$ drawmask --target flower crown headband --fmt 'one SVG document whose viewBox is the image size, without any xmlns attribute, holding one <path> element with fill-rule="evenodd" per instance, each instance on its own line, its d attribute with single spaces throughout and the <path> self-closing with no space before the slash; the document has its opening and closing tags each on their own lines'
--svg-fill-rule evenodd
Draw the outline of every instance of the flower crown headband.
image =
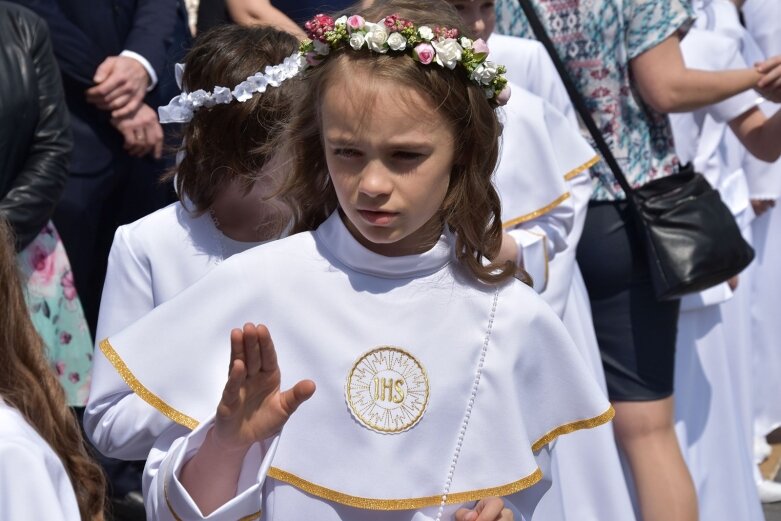
<svg viewBox="0 0 781 521">
<path fill-rule="evenodd" d="M 307 67 L 320 64 L 331 51 L 348 45 L 356 51 L 365 47 L 374 52 L 385 54 L 389 52 L 410 53 L 415 60 L 424 65 L 435 64 L 452 70 L 459 64 L 465 69 L 472 81 L 482 88 L 487 98 L 492 99 L 499 105 L 504 105 L 510 97 L 510 87 L 504 75 L 506 71 L 505 67 L 486 60 L 490 49 L 482 39 L 473 41 L 465 37 L 458 38 L 458 29 L 422 26 L 417 29 L 414 24 L 395 15 L 391 15 L 376 23 L 367 22 L 360 15 L 343 16 L 335 20 L 329 16 L 320 14 L 304 25 L 310 38 L 301 43 L 299 52 L 290 55 L 280 64 L 266 67 L 263 72 L 256 73 L 232 89 L 217 85 L 211 92 L 200 89 L 191 93 L 184 91 L 158 110 L 160 124 L 189 122 L 198 108 L 231 103 L 234 99 L 242 103 L 266 91 L 267 87 L 279 87 L 283 82 L 296 76 Z M 182 89 L 183 64 L 176 64 L 177 85 Z"/>
<path fill-rule="evenodd" d="M 242 103 L 250 99 L 256 94 L 262 94 L 270 87 L 279 87 L 283 82 L 296 76 L 306 65 L 300 53 L 296 52 L 288 57 L 280 64 L 265 67 L 264 71 L 256 73 L 239 84 L 232 89 L 225 87 L 217 86 L 210 92 L 200 89 L 191 93 L 184 91 L 170 101 L 168 105 L 159 107 L 158 112 L 161 124 L 172 123 L 185 123 L 191 120 L 196 110 L 202 107 L 210 107 L 220 104 L 230 104 L 234 99 Z M 180 90 L 182 87 L 182 77 L 184 70 L 184 64 L 176 64 L 176 80 Z"/>
<path fill-rule="evenodd" d="M 348 46 L 357 51 L 365 47 L 374 52 L 385 54 L 391 52 L 411 54 L 412 58 L 424 65 L 435 64 L 452 70 L 458 65 L 465 69 L 471 81 L 481 87 L 488 99 L 493 99 L 499 105 L 504 105 L 510 97 L 510 88 L 505 77 L 506 67 L 487 61 L 489 48 L 482 38 L 474 41 L 464 37 L 459 38 L 458 29 L 443 27 L 416 26 L 411 22 L 401 18 L 396 14 L 388 16 L 376 23 L 368 22 L 360 15 L 343 16 L 335 20 L 329 16 L 320 14 L 304 25 L 309 38 L 301 44 L 300 51 L 309 66 L 317 66 L 332 50 Z"/>
</svg>

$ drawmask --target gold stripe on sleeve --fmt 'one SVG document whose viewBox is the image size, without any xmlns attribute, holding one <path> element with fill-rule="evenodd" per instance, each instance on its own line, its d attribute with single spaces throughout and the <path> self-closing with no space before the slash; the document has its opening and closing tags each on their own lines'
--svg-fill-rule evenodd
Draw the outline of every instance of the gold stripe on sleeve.
<svg viewBox="0 0 781 521">
<path fill-rule="evenodd" d="M 519 217 L 507 221 L 502 224 L 503 228 L 507 229 L 529 221 L 547 213 L 568 199 L 570 196 L 570 192 L 566 192 L 549 204 L 539 209 Z"/>
<path fill-rule="evenodd" d="M 588 429 L 597 427 L 609 422 L 614 418 L 615 412 L 611 405 L 607 411 L 596 417 L 565 424 L 554 429 L 542 437 L 532 445 L 532 449 L 535 453 L 560 436 L 584 429 Z"/>
<path fill-rule="evenodd" d="M 111 345 L 108 338 L 100 342 L 100 349 L 128 386 L 141 398 L 163 414 L 175 422 L 184 426 L 192 430 L 198 426 L 199 422 L 193 418 L 173 408 L 153 393 L 139 381 Z"/>
<path fill-rule="evenodd" d="M 597 155 L 582 165 L 572 170 L 564 175 L 564 179 L 568 182 L 584 171 L 592 167 L 601 161 L 601 156 Z"/>
<path fill-rule="evenodd" d="M 305 492 L 332 502 L 367 510 L 379 510 L 384 511 L 417 509 L 439 505 L 443 499 L 441 495 L 404 499 L 379 499 L 358 497 L 349 495 L 312 483 L 292 474 L 274 467 L 270 467 L 268 476 L 278 481 L 289 484 Z M 514 482 L 505 485 L 483 489 L 448 494 L 446 504 L 456 504 L 479 500 L 488 497 L 509 495 L 530 487 L 538 482 L 542 477 L 542 471 L 538 468 L 531 474 Z"/>
</svg>

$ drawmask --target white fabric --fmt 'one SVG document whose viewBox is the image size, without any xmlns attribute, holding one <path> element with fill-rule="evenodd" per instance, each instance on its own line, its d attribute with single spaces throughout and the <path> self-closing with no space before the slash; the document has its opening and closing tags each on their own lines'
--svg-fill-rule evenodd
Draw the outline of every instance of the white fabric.
<svg viewBox="0 0 781 521">
<path fill-rule="evenodd" d="M 51 447 L 23 417 L 16 409 L 8 405 L 0 397 L 0 520 L 41 520 L 80 521 L 80 516 L 77 501 L 73 487 L 64 465 Z"/>
<path fill-rule="evenodd" d="M 102 297 L 96 336 L 98 341 L 125 328 L 162 303 L 170 299 L 201 278 L 226 257 L 258 244 L 233 241 L 218 232 L 208 212 L 196 218 L 179 203 L 174 203 L 135 222 L 118 228 L 109 256 L 108 266 Z M 133 393 L 119 376 L 100 350 L 95 349 L 93 375 L 90 397 L 84 416 L 85 429 L 97 448 L 108 456 L 127 459 L 144 459 L 157 436 L 170 425 L 170 421 Z"/>
<path fill-rule="evenodd" d="M 594 157 L 594 152 L 565 117 L 551 105 L 517 85 L 513 85 L 513 95 L 508 103 L 499 114 L 504 126 L 499 160 L 495 174 L 495 183 L 502 202 L 502 220 L 505 228 L 516 241 L 524 267 L 531 276 L 537 291 L 543 291 L 547 284 L 549 261 L 567 246 L 566 238 L 572 228 L 575 216 L 565 176 L 570 171 L 586 163 Z"/>
<path fill-rule="evenodd" d="M 557 477 L 553 482 L 550 492 L 543 497 L 535 513 L 535 518 L 546 521 L 565 520 L 580 521 L 635 520 L 635 513 L 615 442 L 612 426 L 608 425 L 585 431 L 580 431 L 559 440 L 553 453 L 551 464 Z M 548 267 L 548 282 L 542 296 L 562 318 L 567 329 L 602 388 L 606 387 L 599 349 L 594 332 L 588 295 L 576 261 L 576 248 L 581 236 L 592 189 L 589 171 L 582 168 L 583 162 L 596 156 L 572 154 L 577 147 L 571 144 L 573 140 L 552 138 L 556 157 L 566 162 L 565 171 L 575 174 L 568 176 L 570 200 L 575 212 L 574 222 L 566 238 L 567 247 L 558 253 Z M 576 114 L 553 63 L 542 45 L 536 41 L 495 34 L 488 41 L 494 60 L 508 66 L 507 78 L 540 97 L 566 117 L 568 124 L 566 137 L 576 130 L 584 142 L 583 131 L 578 129 Z"/>
<path fill-rule="evenodd" d="M 752 266 L 739 276 L 739 286 L 735 294 L 724 284 L 682 300 L 676 349 L 675 400 L 676 431 L 697 492 L 701 519 L 739 519 L 749 521 L 760 521 L 764 518 L 754 481 L 754 466 L 750 448 L 753 442 L 751 431 L 752 402 L 750 365 L 752 344 L 747 298 L 752 284 Z M 750 93 L 690 114 L 678 114 L 671 117 L 678 155 L 685 161 L 691 161 L 719 191 L 749 241 L 752 215 L 748 197 L 748 188 L 742 166 L 745 150 L 728 128 L 728 122 L 751 106 L 754 94 Z M 701 4 L 696 27 L 692 29 L 682 43 L 683 57 L 688 67 L 709 70 L 720 70 L 747 66 L 744 55 L 739 54 L 745 32 L 740 30 L 734 4 L 715 0 Z"/>
<path fill-rule="evenodd" d="M 262 321 L 273 334 L 285 389 L 302 378 L 313 378 L 319 387 L 314 397 L 287 423 L 274 456 L 274 467 L 324 487 L 355 497 L 393 499 L 439 496 L 452 457 L 487 328 L 496 289 L 468 282 L 473 280 L 453 258 L 453 236 L 446 233 L 428 253 L 402 257 L 384 257 L 364 249 L 347 230 L 336 213 L 314 233 L 303 233 L 239 254 L 120 334 L 110 337 L 110 344 L 137 381 L 163 402 L 163 409 L 188 427 L 211 417 L 221 394 L 229 358 L 228 335 L 231 328 L 249 321 Z M 526 285 L 514 280 L 501 287 L 481 380 L 450 493 L 496 487 L 531 476 L 540 465 L 530 447 L 559 426 L 603 415 L 610 407 L 555 314 Z M 424 365 L 431 388 L 428 406 L 422 420 L 409 430 L 395 435 L 378 434 L 355 422 L 345 404 L 344 389 L 349 369 L 360 355 L 377 346 L 401 346 Z M 264 519 L 301 519 L 302 512 L 320 512 L 306 519 L 335 519 L 329 504 L 306 494 L 296 494 L 293 503 L 265 500 Z M 413 519 L 415 511 L 397 511 L 386 519 Z M 229 513 L 234 519 L 254 512 L 236 509 Z M 534 505 L 520 504 L 518 509 L 528 511 Z"/>
</svg>

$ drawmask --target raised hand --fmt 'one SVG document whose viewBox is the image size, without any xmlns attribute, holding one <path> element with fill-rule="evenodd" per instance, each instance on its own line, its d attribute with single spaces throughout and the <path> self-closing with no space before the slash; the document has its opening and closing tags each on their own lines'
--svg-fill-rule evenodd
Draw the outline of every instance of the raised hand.
<svg viewBox="0 0 781 521">
<path fill-rule="evenodd" d="M 513 521 L 514 517 L 512 512 L 508 509 L 504 507 L 504 500 L 498 497 L 490 497 L 479 501 L 474 509 L 459 509 L 455 515 L 455 521 Z"/>
<path fill-rule="evenodd" d="M 315 392 L 315 384 L 310 380 L 301 381 L 287 391 L 280 391 L 281 375 L 274 346 L 268 329 L 262 325 L 257 326 L 247 323 L 242 330 L 234 329 L 231 333 L 231 359 L 228 379 L 217 412 L 213 435 L 217 444 L 230 449 L 243 449 L 255 442 L 267 439 L 278 433 L 295 410 Z"/>
</svg>

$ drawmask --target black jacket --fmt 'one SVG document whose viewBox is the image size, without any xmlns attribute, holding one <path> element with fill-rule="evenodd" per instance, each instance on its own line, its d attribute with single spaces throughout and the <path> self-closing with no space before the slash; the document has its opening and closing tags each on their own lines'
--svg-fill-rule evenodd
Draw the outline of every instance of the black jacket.
<svg viewBox="0 0 781 521">
<path fill-rule="evenodd" d="M 51 217 L 67 178 L 68 160 L 72 145 L 67 108 L 64 98 L 60 74 L 52 50 L 46 23 L 33 13 L 21 7 L 0 1 L 0 216 L 7 218 L 17 236 L 17 249 L 21 250 L 33 240 Z"/>
</svg>

